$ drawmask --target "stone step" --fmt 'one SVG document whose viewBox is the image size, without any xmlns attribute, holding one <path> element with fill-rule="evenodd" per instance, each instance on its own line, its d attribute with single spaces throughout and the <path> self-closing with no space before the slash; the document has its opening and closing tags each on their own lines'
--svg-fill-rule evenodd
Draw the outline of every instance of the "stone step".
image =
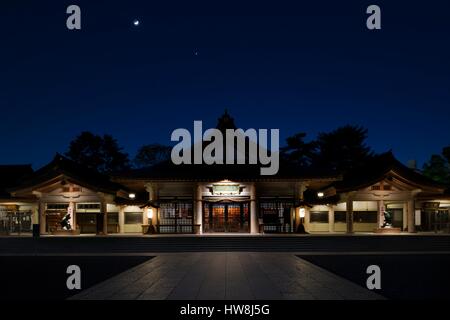
<svg viewBox="0 0 450 320">
<path fill-rule="evenodd" d="M 408 235 L 402 236 L 381 236 L 315 236 L 166 236 L 120 237 L 114 236 L 104 237 L 43 237 L 39 239 L 27 238 L 0 238 L 0 254 L 26 254 L 39 253 L 43 254 L 60 253 L 130 253 L 163 252 L 241 251 L 270 252 L 270 251 L 287 252 L 391 252 L 397 251 L 412 252 L 424 251 L 429 252 L 437 252 L 450 251 L 450 236 L 412 236 Z"/>
</svg>

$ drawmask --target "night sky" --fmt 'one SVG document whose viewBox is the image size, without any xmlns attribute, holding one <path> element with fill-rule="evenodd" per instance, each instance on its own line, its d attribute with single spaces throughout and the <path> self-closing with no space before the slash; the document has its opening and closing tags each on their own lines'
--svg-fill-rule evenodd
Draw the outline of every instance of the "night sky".
<svg viewBox="0 0 450 320">
<path fill-rule="evenodd" d="M 402 162 L 416 158 L 420 165 L 434 153 L 439 153 L 443 146 L 450 145 L 450 6 L 447 1 L 320 1 L 295 1 L 296 5 L 280 5 L 279 1 L 266 2 L 260 1 L 241 3 L 210 1 L 205 3 L 156 1 L 38 1 L 2 0 L 0 6 L 0 164 L 31 163 L 36 168 L 50 161 L 55 152 L 65 152 L 70 141 L 83 130 L 112 134 L 132 157 L 140 145 L 157 142 L 170 145 L 170 133 L 180 127 L 192 130 L 193 120 L 203 120 L 206 128 L 215 126 L 217 119 L 227 107 L 239 128 L 279 128 L 283 144 L 287 136 L 304 130 L 312 140 L 320 131 L 329 131 L 345 124 L 363 125 L 369 129 L 369 145 L 379 152 L 391 149 Z M 366 27 L 366 7 L 377 3 L 382 9 L 382 31 L 369 31 Z M 82 11 L 82 31 L 69 31 L 66 27 L 66 6 L 78 4 Z M 138 28 L 133 25 L 133 19 L 141 20 Z"/>
</svg>

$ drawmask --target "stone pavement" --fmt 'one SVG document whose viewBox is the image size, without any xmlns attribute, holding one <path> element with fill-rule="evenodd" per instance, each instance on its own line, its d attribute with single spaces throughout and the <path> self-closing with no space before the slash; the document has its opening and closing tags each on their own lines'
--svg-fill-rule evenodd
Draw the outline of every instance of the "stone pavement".
<svg viewBox="0 0 450 320">
<path fill-rule="evenodd" d="M 293 254 L 283 253 L 251 253 L 227 252 L 213 253 L 183 253 L 161 254 L 150 260 L 72 297 L 71 299 L 157 299 L 194 300 L 240 300 L 249 299 L 264 300 L 331 299 L 335 300 L 348 299 L 364 300 L 383 299 L 383 297 L 297 257 Z"/>
</svg>

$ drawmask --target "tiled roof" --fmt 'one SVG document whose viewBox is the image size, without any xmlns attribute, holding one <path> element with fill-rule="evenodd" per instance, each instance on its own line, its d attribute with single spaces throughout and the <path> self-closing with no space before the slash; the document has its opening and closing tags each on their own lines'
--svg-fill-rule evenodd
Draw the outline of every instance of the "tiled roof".
<svg viewBox="0 0 450 320">
<path fill-rule="evenodd" d="M 334 172 L 322 170 L 303 168 L 288 163 L 280 159 L 280 165 L 278 173 L 274 175 L 261 175 L 260 170 L 262 165 L 239 164 L 221 165 L 215 164 L 211 165 L 201 164 L 202 165 L 188 164 L 175 165 L 170 160 L 146 168 L 130 170 L 117 174 L 114 178 L 122 179 L 163 180 L 208 181 L 225 180 L 223 179 L 236 180 L 270 180 L 303 179 L 326 178 L 337 178 L 340 176 Z"/>
<path fill-rule="evenodd" d="M 342 181 L 336 182 L 332 185 L 336 188 L 337 192 L 342 192 L 364 188 L 380 181 L 385 178 L 389 178 L 390 173 L 394 172 L 400 177 L 412 184 L 429 188 L 444 190 L 445 186 L 423 175 L 415 170 L 408 168 L 395 158 L 392 152 L 387 152 L 377 156 L 353 170 L 344 175 Z"/>
<path fill-rule="evenodd" d="M 0 199 L 5 199 L 10 198 L 10 194 L 7 190 L 17 185 L 25 178 L 31 175 L 33 172 L 31 165 L 0 165 Z"/>
<path fill-rule="evenodd" d="M 94 190 L 110 193 L 115 193 L 120 190 L 127 190 L 121 185 L 111 181 L 109 176 L 103 174 L 78 164 L 59 154 L 58 153 L 50 163 L 31 174 L 18 185 L 10 191 L 15 191 L 25 189 L 42 184 L 59 176 L 64 175 L 71 182 L 90 187 Z"/>
</svg>

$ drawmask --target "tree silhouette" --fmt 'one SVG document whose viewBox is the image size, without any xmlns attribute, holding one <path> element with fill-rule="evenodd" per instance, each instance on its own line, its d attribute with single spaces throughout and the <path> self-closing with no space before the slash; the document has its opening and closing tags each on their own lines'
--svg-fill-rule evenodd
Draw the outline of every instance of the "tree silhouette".
<svg viewBox="0 0 450 320">
<path fill-rule="evenodd" d="M 430 160 L 423 165 L 423 174 L 428 177 L 436 181 L 450 186 L 450 146 L 443 148 L 441 155 L 435 154 L 431 156 Z"/>
<path fill-rule="evenodd" d="M 366 142 L 368 130 L 359 126 L 346 125 L 328 133 L 319 133 L 317 139 L 309 142 L 305 142 L 306 133 L 301 132 L 287 138 L 286 141 L 287 145 L 280 149 L 281 156 L 286 160 L 291 163 L 306 167 L 313 167 L 334 170 L 343 173 L 359 166 L 374 156 L 373 150 L 364 143 Z"/>
<path fill-rule="evenodd" d="M 102 136 L 85 131 L 83 132 L 72 141 L 70 143 L 68 150 L 65 154 L 67 157 L 80 164 L 103 173 L 108 173 L 123 170 L 129 168 L 129 163 L 128 154 L 124 153 L 118 144 L 116 139 L 111 136 L 106 134 Z"/>
<path fill-rule="evenodd" d="M 446 146 L 448 147 L 444 147 L 442 151 L 442 154 L 447 161 L 447 163 L 449 163 L 450 165 L 450 146 Z"/>
<path fill-rule="evenodd" d="M 328 133 L 321 133 L 319 134 L 315 143 L 317 147 L 317 152 L 313 158 L 313 163 L 315 166 L 322 167 L 338 171 L 343 173 L 360 166 L 375 155 L 365 143 L 367 138 L 368 130 L 360 126 L 346 125 Z"/>
<path fill-rule="evenodd" d="M 140 168 L 153 165 L 169 159 L 170 159 L 171 147 L 155 143 L 156 144 L 151 144 L 140 147 L 133 161 L 135 167 Z"/>
<path fill-rule="evenodd" d="M 306 133 L 301 132 L 294 135 L 286 139 L 286 146 L 280 149 L 280 153 L 283 158 L 289 162 L 305 167 L 310 166 L 315 155 L 316 151 L 316 142 L 305 142 Z"/>
</svg>

